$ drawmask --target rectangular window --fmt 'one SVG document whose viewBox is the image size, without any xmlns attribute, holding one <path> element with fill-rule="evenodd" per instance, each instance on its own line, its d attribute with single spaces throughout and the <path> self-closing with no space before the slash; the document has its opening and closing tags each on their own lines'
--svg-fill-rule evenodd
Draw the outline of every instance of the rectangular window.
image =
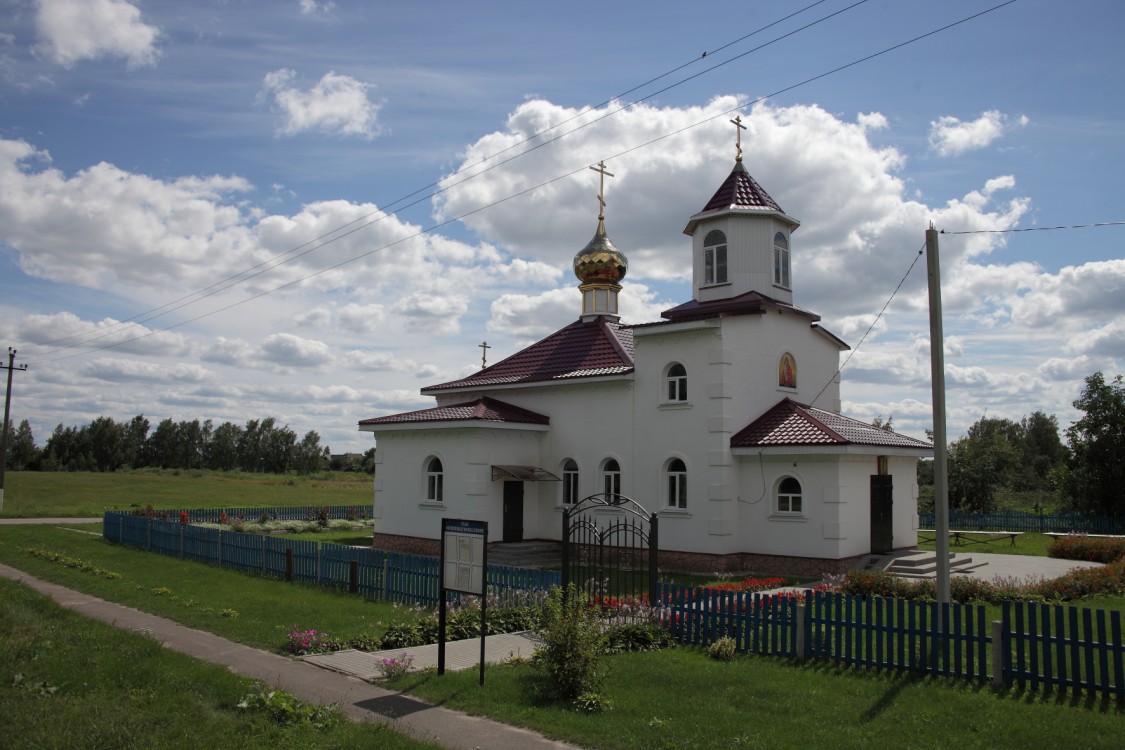
<svg viewBox="0 0 1125 750">
<path fill-rule="evenodd" d="M 668 505 L 673 508 L 686 509 L 686 477 L 682 474 L 675 473 L 668 475 Z"/>
<path fill-rule="evenodd" d="M 436 502 L 443 502 L 443 474 L 430 474 L 428 478 L 427 499 Z"/>
<path fill-rule="evenodd" d="M 790 287 L 789 256 L 789 250 L 778 247 L 774 247 L 774 283 L 787 289 Z"/>
<path fill-rule="evenodd" d="M 576 503 L 578 498 L 578 476 L 577 472 L 565 471 L 563 477 L 563 504 L 572 505 Z"/>
<path fill-rule="evenodd" d="M 723 245 L 716 248 L 715 277 L 715 283 L 727 283 L 727 247 Z"/>
<path fill-rule="evenodd" d="M 713 248 L 708 248 L 704 250 L 704 284 L 715 284 L 715 260 Z"/>
</svg>

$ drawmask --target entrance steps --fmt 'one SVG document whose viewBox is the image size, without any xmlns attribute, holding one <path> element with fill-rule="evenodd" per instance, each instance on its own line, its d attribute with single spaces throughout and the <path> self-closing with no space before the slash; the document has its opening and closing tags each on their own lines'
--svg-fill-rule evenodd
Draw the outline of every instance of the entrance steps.
<svg viewBox="0 0 1125 750">
<path fill-rule="evenodd" d="M 559 542 L 542 540 L 502 543 L 490 546 L 488 552 L 488 563 L 493 564 L 514 567 L 534 568 L 557 567 L 561 564 L 561 547 Z"/>
<path fill-rule="evenodd" d="M 935 552 L 905 551 L 885 554 L 872 554 L 861 559 L 855 567 L 863 570 L 888 572 L 905 578 L 931 578 L 936 576 L 938 560 Z M 970 570 L 984 566 L 987 562 L 975 562 L 971 556 L 964 554 L 950 553 L 950 574 L 966 573 Z"/>
</svg>

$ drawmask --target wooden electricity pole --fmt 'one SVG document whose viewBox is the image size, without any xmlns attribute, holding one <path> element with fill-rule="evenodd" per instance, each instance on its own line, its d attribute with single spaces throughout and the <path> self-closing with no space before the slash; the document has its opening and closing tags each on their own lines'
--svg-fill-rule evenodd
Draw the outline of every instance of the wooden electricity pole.
<svg viewBox="0 0 1125 750">
<path fill-rule="evenodd" d="M 9 430 L 10 408 L 13 372 L 17 370 L 23 371 L 27 369 L 27 365 L 15 366 L 14 362 L 16 350 L 8 347 L 9 361 L 6 366 L 0 365 L 8 370 L 7 377 L 7 385 L 4 410 L 3 433 L 0 439 L 0 514 L 3 510 L 5 470 L 6 466 Z"/>
<path fill-rule="evenodd" d="M 950 597 L 950 566 L 949 551 L 948 474 L 946 419 L 944 351 L 944 343 L 940 286 L 940 267 L 938 237 L 938 231 L 931 225 L 926 234 L 928 277 L 933 410 L 934 476 L 935 539 L 937 560 L 936 581 L 936 597 L 939 604 L 948 604 Z"/>
</svg>

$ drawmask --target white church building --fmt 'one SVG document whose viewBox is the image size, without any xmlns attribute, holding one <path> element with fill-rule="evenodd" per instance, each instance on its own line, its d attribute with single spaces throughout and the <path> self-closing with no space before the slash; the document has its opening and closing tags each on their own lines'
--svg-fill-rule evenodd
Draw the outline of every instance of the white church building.
<svg viewBox="0 0 1125 750">
<path fill-rule="evenodd" d="M 933 454 L 931 444 L 840 415 L 839 362 L 848 345 L 819 325 L 818 315 L 793 305 L 793 235 L 799 226 L 744 169 L 740 150 L 734 168 L 704 207 L 689 218 L 684 233 L 691 237 L 692 300 L 663 312 L 661 321 L 627 325 L 618 318 L 618 296 L 628 261 L 606 236 L 603 212 L 592 240 L 573 260 L 583 304 L 577 320 L 542 340 L 467 377 L 421 389 L 437 401 L 432 408 L 359 421 L 359 430 L 373 432 L 377 441 L 374 510 L 376 547 L 437 555 L 442 517 L 488 521 L 490 543 L 560 539 L 563 509 L 594 493 L 619 493 L 659 516 L 659 567 L 668 570 L 744 570 L 815 575 L 845 569 L 862 555 L 915 546 L 917 539 L 917 460 Z"/>
</svg>

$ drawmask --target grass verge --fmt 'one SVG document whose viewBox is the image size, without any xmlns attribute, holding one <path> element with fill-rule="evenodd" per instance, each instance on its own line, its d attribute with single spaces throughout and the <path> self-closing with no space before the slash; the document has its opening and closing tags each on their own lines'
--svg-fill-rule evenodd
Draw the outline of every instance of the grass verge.
<svg viewBox="0 0 1125 750">
<path fill-rule="evenodd" d="M 997 537 L 992 541 L 986 543 L 974 543 L 984 537 L 977 537 L 972 539 L 973 543 L 954 544 L 952 538 L 949 546 L 951 552 L 968 554 L 979 553 L 1014 554 L 1018 555 L 1047 556 L 1047 551 L 1053 541 L 1052 537 L 1035 532 L 1027 532 L 1017 537 L 1014 546 L 1008 537 L 1003 538 Z M 918 542 L 917 549 L 927 551 L 935 551 L 936 545 L 935 541 Z"/>
<path fill-rule="evenodd" d="M 300 723 L 285 726 L 261 710 L 240 711 L 238 704 L 247 696 L 259 693 L 263 688 L 248 679 L 236 676 L 222 666 L 205 663 L 163 648 L 158 642 L 140 634 L 122 631 L 66 610 L 16 582 L 0 579 L 0 666 L 0 724 L 11 747 L 168 748 L 231 747 L 271 750 L 323 747 L 382 748 L 397 750 L 421 750 L 434 747 L 401 736 L 384 726 L 338 721 L 323 729 Z"/>
<path fill-rule="evenodd" d="M 403 609 L 338 592 L 258 577 L 115 545 L 76 529 L 39 525 L 0 526 L 0 561 L 37 577 L 111 601 L 121 603 L 255 647 L 275 651 L 285 642 L 285 635 L 295 624 L 302 629 L 312 628 L 335 637 L 347 638 L 382 632 L 387 624 L 409 618 Z M 31 549 L 51 552 L 121 576 L 107 579 L 26 551 Z"/>
<path fill-rule="evenodd" d="M 100 517 L 105 510 L 139 508 L 151 503 L 155 509 L 185 509 L 189 508 L 350 505 L 363 505 L 372 503 L 371 477 L 361 473 L 329 472 L 310 476 L 255 474 L 235 472 L 137 470 L 107 473 L 87 472 L 42 472 L 20 471 L 7 472 L 3 517 Z"/>
</svg>

